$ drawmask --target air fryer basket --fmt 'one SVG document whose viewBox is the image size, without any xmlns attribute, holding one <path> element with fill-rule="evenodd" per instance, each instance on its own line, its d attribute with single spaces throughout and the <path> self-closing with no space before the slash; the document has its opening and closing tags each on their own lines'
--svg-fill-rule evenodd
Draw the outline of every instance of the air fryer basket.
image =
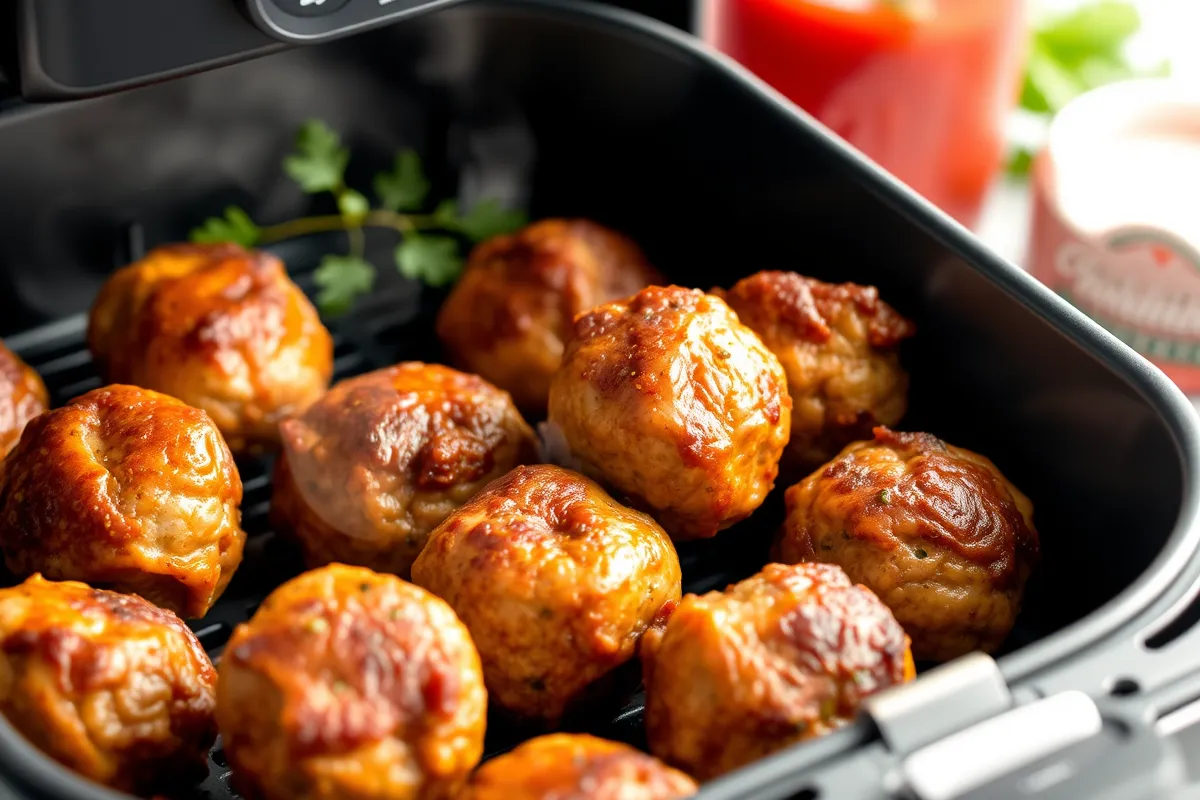
<svg viewBox="0 0 1200 800">
<path fill-rule="evenodd" d="M 911 410 L 901 428 L 930 431 L 988 455 L 1034 500 L 1045 559 L 1000 664 L 1010 684 L 1060 667 L 1139 618 L 1194 572 L 1199 529 L 1193 479 L 1198 450 L 1193 411 L 1161 374 L 1019 271 L 983 250 L 970 236 L 733 65 L 662 26 L 625 12 L 544 0 L 506 0 L 465 5 L 352 39 L 295 51 L 99 100 L 56 106 L 14 106 L 0 111 L 0 333 L 44 376 L 57 404 L 98 384 L 82 341 L 83 313 L 107 272 L 153 245 L 181 239 L 195 222 L 235 201 L 265 221 L 303 212 L 308 201 L 282 177 L 278 165 L 297 125 L 318 116 L 345 134 L 353 146 L 352 183 L 384 164 L 399 147 L 421 150 L 441 195 L 504 197 L 538 216 L 587 216 L 631 234 L 674 282 L 707 289 L 767 267 L 871 284 L 919 326 L 903 357 L 912 377 Z M 333 321 L 338 378 L 408 359 L 440 360 L 430 330 L 442 294 L 391 276 L 347 318 Z M 245 462 L 245 523 L 252 536 L 245 563 L 225 597 L 195 630 L 214 654 L 269 590 L 301 567 L 264 527 L 270 488 L 266 463 Z M 686 591 L 708 591 L 757 571 L 780 518 L 779 491 L 756 516 L 714 540 L 682 547 Z M 0 798 L 116 798 L 52 765 L 0 723 Z M 736 774 L 713 788 L 710 797 L 769 797 L 769 781 L 865 743 L 874 732 L 863 722 Z M 306 290 L 322 248 L 339 243 L 312 237 L 275 248 Z M 637 700 L 587 729 L 637 744 L 642 736 Z M 199 798 L 229 797 L 228 770 L 218 750 Z M 489 752 L 512 746 L 525 732 L 492 728 Z M 388 241 L 369 242 L 385 264 Z M 1102 684 L 1117 675 L 1097 672 L 1088 678 Z"/>
</svg>

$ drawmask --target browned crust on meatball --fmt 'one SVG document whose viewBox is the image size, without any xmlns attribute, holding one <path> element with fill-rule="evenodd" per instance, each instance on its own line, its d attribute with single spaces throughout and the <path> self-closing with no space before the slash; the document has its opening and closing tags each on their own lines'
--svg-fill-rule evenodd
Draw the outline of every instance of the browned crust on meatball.
<svg viewBox="0 0 1200 800">
<path fill-rule="evenodd" d="M 784 328 L 796 338 L 818 344 L 826 342 L 832 337 L 835 323 L 844 308 L 850 307 L 867 322 L 868 342 L 874 348 L 891 348 L 915 334 L 915 325 L 882 300 L 875 287 L 850 283 L 832 284 L 792 272 L 764 271 L 739 281 L 729 291 L 720 293 L 746 325 L 757 331 Z"/>
<path fill-rule="evenodd" d="M 881 299 L 876 288 L 852 283 L 831 284 L 791 272 L 765 271 L 744 278 L 726 292 L 716 290 L 736 312 L 741 322 L 754 330 L 780 359 L 788 379 L 788 390 L 793 402 L 792 435 L 785 461 L 789 471 L 800 477 L 854 441 L 869 437 L 875 425 L 895 425 L 907 411 L 908 379 L 898 360 L 898 344 L 915 334 L 915 326 Z"/>
<path fill-rule="evenodd" d="M 131 386 L 114 385 L 92 391 L 31 421 L 0 475 L 0 539 L 8 568 L 22 577 L 39 571 L 54 579 L 71 579 L 139 594 L 185 616 L 202 617 L 221 594 L 241 560 L 245 536 L 239 525 L 242 485 L 231 454 L 207 413 L 165 395 Z"/>
<path fill-rule="evenodd" d="M 672 285 L 650 287 L 625 300 L 605 305 L 579 316 L 562 366 L 551 388 L 550 417 L 584 468 L 654 515 L 678 539 L 709 537 L 749 515 L 771 491 L 788 434 L 791 404 L 780 362 L 718 297 Z"/>
<path fill-rule="evenodd" d="M 932 434 L 895 432 L 880 426 L 869 443 L 860 443 L 801 484 L 788 490 L 790 498 L 798 499 L 813 487 L 820 492 L 825 509 L 844 520 L 847 535 L 890 551 L 915 538 L 945 547 L 964 559 L 987 570 L 998 586 L 1006 586 L 1020 579 L 1021 566 L 1029 566 L 1039 557 L 1039 540 L 1030 518 L 1031 507 L 988 459 L 960 448 L 950 446 Z M 790 556 L 815 555 L 819 546 L 812 537 L 820 532 L 807 528 L 807 536 L 788 537 L 786 544 Z M 903 472 L 876 469 L 870 450 L 874 448 L 885 448 L 893 453 Z"/>
<path fill-rule="evenodd" d="M 824 564 L 768 565 L 758 574 L 720 592 L 685 596 L 667 620 L 647 633 L 642 642 L 648 740 L 655 755 L 705 781 L 800 741 L 820 735 L 854 719 L 863 699 L 880 690 L 912 679 L 915 673 L 907 636 L 886 606 L 865 587 L 853 584 L 839 567 Z"/>
<path fill-rule="evenodd" d="M 214 718 L 216 673 L 194 634 L 176 616 L 137 597 L 96 590 L 77 582 L 54 583 L 36 574 L 17 587 L 0 590 L 0 709 L 11 723 L 34 744 L 61 763 L 91 779 L 125 791 L 144 791 L 202 776 L 206 766 L 205 756 L 217 733 Z"/>
<path fill-rule="evenodd" d="M 926 433 L 899 433 L 879 426 L 872 440 L 851 444 L 836 459 L 786 491 L 788 515 L 778 549 L 784 561 L 823 561 L 841 564 L 853 577 L 872 587 L 888 603 L 914 640 L 914 650 L 920 658 L 947 659 L 976 648 L 991 650 L 1000 645 L 1014 622 L 1025 582 L 1039 559 L 1039 540 L 1032 521 L 1032 504 L 988 459 Z"/>
<path fill-rule="evenodd" d="M 481 757 L 487 704 L 479 660 L 467 631 L 444 602 L 410 583 L 363 568 L 334 564 L 299 576 L 274 590 L 249 622 L 237 627 L 221 661 L 217 716 L 226 751 L 240 788 L 252 796 L 279 800 L 354 798 L 388 800 L 424 797 L 463 778 Z"/>
<path fill-rule="evenodd" d="M 16 446 L 26 423 L 49 408 L 49 397 L 46 387 L 37 373 L 0 342 L 0 461 Z"/>
<path fill-rule="evenodd" d="M 271 517 L 277 528 L 293 535 L 303 547 L 310 568 L 340 560 L 406 576 L 433 528 L 484 486 L 513 467 L 538 459 L 535 437 L 507 394 L 478 377 L 442 366 L 409 362 L 340 382 L 301 416 L 282 423 L 283 450 L 277 464 Z"/>
<path fill-rule="evenodd" d="M 270 254 L 226 243 L 207 245 L 174 245 L 157 248 L 143 259 L 117 271 L 102 288 L 89 318 L 88 342 L 100 371 L 109 381 L 139 385 L 169 394 L 210 413 L 233 451 L 257 450 L 274 446 L 278 439 L 277 425 L 281 419 L 303 410 L 325 390 L 332 373 L 332 341 L 310 302 L 288 276 L 282 262 Z"/>
<path fill-rule="evenodd" d="M 477 246 L 471 253 L 466 270 L 439 313 L 436 331 L 456 364 L 491 381 L 511 393 L 519 406 L 532 412 L 544 412 L 551 377 L 558 365 L 575 316 L 601 304 L 633 293 L 661 279 L 632 240 L 593 222 L 579 219 L 547 219 L 531 225 L 511 235 L 495 237 Z"/>
<path fill-rule="evenodd" d="M 638 640 L 662 607 L 679 598 L 681 577 L 678 558 L 665 532 L 647 516 L 619 505 L 593 481 L 552 465 L 520 467 L 494 482 L 440 525 L 413 567 L 413 580 L 447 600 L 472 633 L 483 662 L 485 676 L 493 702 L 520 716 L 555 722 L 581 705 L 597 701 L 597 685 L 635 655 Z"/>
<path fill-rule="evenodd" d="M 631 747 L 585 734 L 551 734 L 528 741 L 513 750 L 486 763 L 477 770 L 457 800 L 576 800 L 674 800 L 694 795 L 698 787 L 690 777 Z"/>
</svg>

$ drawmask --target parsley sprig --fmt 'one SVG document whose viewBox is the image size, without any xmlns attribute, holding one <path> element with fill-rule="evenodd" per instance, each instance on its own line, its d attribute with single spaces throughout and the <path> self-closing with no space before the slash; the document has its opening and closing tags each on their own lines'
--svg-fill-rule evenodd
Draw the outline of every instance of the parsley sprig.
<svg viewBox="0 0 1200 800">
<path fill-rule="evenodd" d="M 322 311 L 330 316 L 347 312 L 359 296 L 372 291 L 376 269 L 364 256 L 366 227 L 394 230 L 402 237 L 392 256 L 401 275 L 437 288 L 454 282 L 461 273 L 464 262 L 461 249 L 463 239 L 475 242 L 515 230 L 526 223 L 525 215 L 494 200 L 483 200 L 464 212 L 454 199 L 442 200 L 431 212 L 423 212 L 431 187 L 418 154 L 411 149 L 398 153 L 391 168 L 374 176 L 372 187 L 379 204 L 373 206 L 367 196 L 345 184 L 345 172 L 351 158 L 338 133 L 319 120 L 309 120 L 298 131 L 294 151 L 283 160 L 284 172 L 308 194 L 332 193 L 339 213 L 303 217 L 272 225 L 259 225 L 239 206 L 228 207 L 222 216 L 210 218 L 191 232 L 191 240 L 198 243 L 233 242 L 248 247 L 267 245 L 308 234 L 345 230 L 348 242 L 348 253 L 325 255 L 313 276 L 318 288 L 317 302 Z"/>
</svg>

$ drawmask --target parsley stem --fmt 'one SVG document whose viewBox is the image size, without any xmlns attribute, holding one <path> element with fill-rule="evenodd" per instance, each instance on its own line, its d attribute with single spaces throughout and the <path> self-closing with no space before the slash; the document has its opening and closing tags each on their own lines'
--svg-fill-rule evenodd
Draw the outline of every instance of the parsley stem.
<svg viewBox="0 0 1200 800">
<path fill-rule="evenodd" d="M 441 227 L 434 220 L 432 215 L 408 215 L 384 209 L 371 210 L 361 221 L 352 221 L 339 214 L 304 217 L 260 228 L 259 244 L 266 245 L 301 236 L 317 233 L 336 231 L 349 231 L 368 227 L 392 229 L 402 234 L 410 234 L 421 228 L 430 228 Z"/>
<path fill-rule="evenodd" d="M 365 235 L 362 227 L 356 226 L 347 230 L 347 235 L 350 247 L 350 255 L 360 259 L 364 257 L 365 249 Z"/>
</svg>

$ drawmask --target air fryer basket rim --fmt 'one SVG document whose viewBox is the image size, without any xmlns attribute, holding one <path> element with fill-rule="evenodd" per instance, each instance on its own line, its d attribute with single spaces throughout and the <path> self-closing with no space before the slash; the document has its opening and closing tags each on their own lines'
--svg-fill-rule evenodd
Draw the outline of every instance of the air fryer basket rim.
<svg viewBox="0 0 1200 800">
<path fill-rule="evenodd" d="M 1190 401 L 1162 372 L 1024 271 L 987 249 L 967 230 L 740 65 L 683 32 L 635 12 L 579 0 L 480 0 L 474 6 L 564 18 L 582 25 L 603 27 L 610 33 L 656 47 L 668 47 L 755 96 L 793 126 L 796 135 L 821 142 L 835 167 L 948 249 L 1126 383 L 1157 412 L 1170 430 L 1182 467 L 1182 498 L 1178 518 L 1162 552 L 1137 579 L 1104 605 L 1052 635 L 997 660 L 1009 684 L 1017 683 L 1103 640 L 1134 619 L 1184 577 L 1200 545 L 1200 500 L 1194 486 L 1200 471 L 1200 418 Z M 50 799 L 129 800 L 129 795 L 95 784 L 64 768 L 33 746 L 5 721 L 0 726 L 0 800 Z M 870 737 L 869 726 L 862 720 L 815 742 L 803 743 L 732 773 L 697 797 L 738 797 L 739 777 L 764 768 L 782 777 L 815 765 Z M 16 124 L 29 114 L 55 113 L 52 105 L 9 111 L 8 120 Z M 760 775 L 751 784 L 763 786 Z M 804 748 L 803 758 L 794 750 Z"/>
</svg>

